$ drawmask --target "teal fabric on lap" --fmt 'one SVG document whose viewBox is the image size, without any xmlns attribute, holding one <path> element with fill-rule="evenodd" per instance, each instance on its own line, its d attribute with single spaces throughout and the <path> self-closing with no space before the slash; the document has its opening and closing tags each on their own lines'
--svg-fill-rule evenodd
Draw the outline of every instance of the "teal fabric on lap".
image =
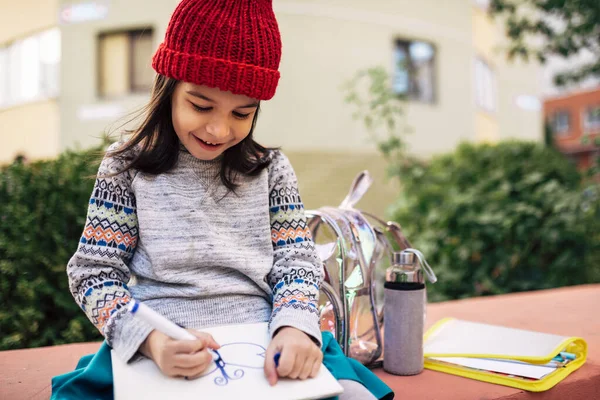
<svg viewBox="0 0 600 400">
<path fill-rule="evenodd" d="M 51 400 L 64 400 L 69 399 L 88 400 L 113 400 L 113 379 L 110 348 L 104 341 L 97 353 L 85 356 L 81 358 L 74 371 L 52 378 L 52 393 Z M 357 381 L 362 384 L 378 399 L 388 400 L 393 399 L 394 393 L 389 387 L 367 368 L 355 360 L 344 356 L 343 352 L 331 333 L 322 331 L 323 344 L 322 348 L 324 355 L 324 364 L 336 379 L 345 379 Z"/>
<path fill-rule="evenodd" d="M 337 380 L 345 379 L 355 381 L 364 385 L 377 399 L 384 400 L 390 400 L 394 398 L 394 392 L 370 370 L 359 362 L 351 358 L 345 356 L 341 348 L 333 336 L 330 332 L 322 332 L 322 349 L 324 356 L 323 363 Z M 332 397 L 330 400 L 337 399 Z"/>
<path fill-rule="evenodd" d="M 80 399 L 84 400 L 88 399 L 109 400 L 113 399 L 113 379 L 111 359 L 111 348 L 104 342 L 96 354 L 88 355 L 81 358 L 74 371 L 52 378 L 52 393 L 51 400 L 76 399 Z"/>
</svg>

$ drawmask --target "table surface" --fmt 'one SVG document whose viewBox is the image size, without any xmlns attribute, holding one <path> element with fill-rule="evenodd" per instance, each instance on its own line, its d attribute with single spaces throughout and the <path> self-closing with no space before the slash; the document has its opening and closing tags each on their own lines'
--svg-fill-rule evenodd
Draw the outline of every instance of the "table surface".
<svg viewBox="0 0 600 400">
<path fill-rule="evenodd" d="M 516 389 L 477 381 L 429 370 L 415 376 L 405 377 L 390 375 L 379 369 L 374 371 L 396 392 L 396 399 L 455 400 L 477 399 L 486 400 L 498 399 L 509 400 L 534 399 L 549 400 L 591 400 L 600 398 L 600 285 L 587 285 L 565 288 L 429 304 L 427 316 L 427 327 L 444 317 L 451 317 L 567 336 L 582 336 L 588 343 L 588 359 L 585 365 L 549 391 L 538 393 L 531 393 Z M 52 377 L 72 370 L 81 356 L 95 352 L 101 343 L 84 343 L 0 352 L 0 400 L 49 399 L 51 392 L 50 381 Z"/>
</svg>

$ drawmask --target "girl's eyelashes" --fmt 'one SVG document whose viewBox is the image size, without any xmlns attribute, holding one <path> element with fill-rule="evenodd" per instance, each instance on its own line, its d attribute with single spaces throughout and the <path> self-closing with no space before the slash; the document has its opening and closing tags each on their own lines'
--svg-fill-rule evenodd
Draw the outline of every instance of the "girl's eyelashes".
<svg viewBox="0 0 600 400">
<path fill-rule="evenodd" d="M 202 107 L 192 102 L 190 102 L 195 110 L 199 112 L 207 112 L 211 111 L 214 107 Z M 233 111 L 232 113 L 235 118 L 242 120 L 246 119 L 252 114 L 250 113 L 246 113 L 246 114 Z"/>
<path fill-rule="evenodd" d="M 212 110 L 212 107 L 201 107 L 195 104 L 196 103 L 191 103 L 193 107 L 196 111 L 203 112 L 207 112 Z"/>
<path fill-rule="evenodd" d="M 250 115 L 251 113 L 244 114 L 237 112 L 233 111 L 235 112 L 232 112 L 235 118 L 242 119 L 247 119 Z"/>
</svg>

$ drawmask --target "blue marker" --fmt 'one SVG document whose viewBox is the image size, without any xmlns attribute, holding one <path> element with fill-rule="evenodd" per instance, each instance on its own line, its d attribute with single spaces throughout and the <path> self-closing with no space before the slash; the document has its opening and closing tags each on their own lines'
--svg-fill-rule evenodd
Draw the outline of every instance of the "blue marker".
<svg viewBox="0 0 600 400">
<path fill-rule="evenodd" d="M 568 360 L 574 360 L 576 359 L 576 355 L 571 353 L 565 352 L 560 352 L 560 356 Z"/>
<path fill-rule="evenodd" d="M 275 354 L 274 357 L 275 366 L 277 367 L 279 366 L 279 362 L 281 355 L 279 352 Z"/>
</svg>

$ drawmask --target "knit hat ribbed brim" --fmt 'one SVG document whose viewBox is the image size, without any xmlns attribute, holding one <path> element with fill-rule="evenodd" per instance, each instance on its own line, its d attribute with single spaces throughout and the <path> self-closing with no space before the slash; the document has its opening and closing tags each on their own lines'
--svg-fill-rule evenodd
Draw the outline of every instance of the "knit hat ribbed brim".
<svg viewBox="0 0 600 400">
<path fill-rule="evenodd" d="M 281 39 L 271 0 L 182 0 L 173 13 L 164 40 L 153 57 L 152 64 L 157 73 L 179 80 L 211 87 L 261 100 L 269 100 L 274 96 L 280 76 L 278 69 L 281 57 Z"/>
</svg>

